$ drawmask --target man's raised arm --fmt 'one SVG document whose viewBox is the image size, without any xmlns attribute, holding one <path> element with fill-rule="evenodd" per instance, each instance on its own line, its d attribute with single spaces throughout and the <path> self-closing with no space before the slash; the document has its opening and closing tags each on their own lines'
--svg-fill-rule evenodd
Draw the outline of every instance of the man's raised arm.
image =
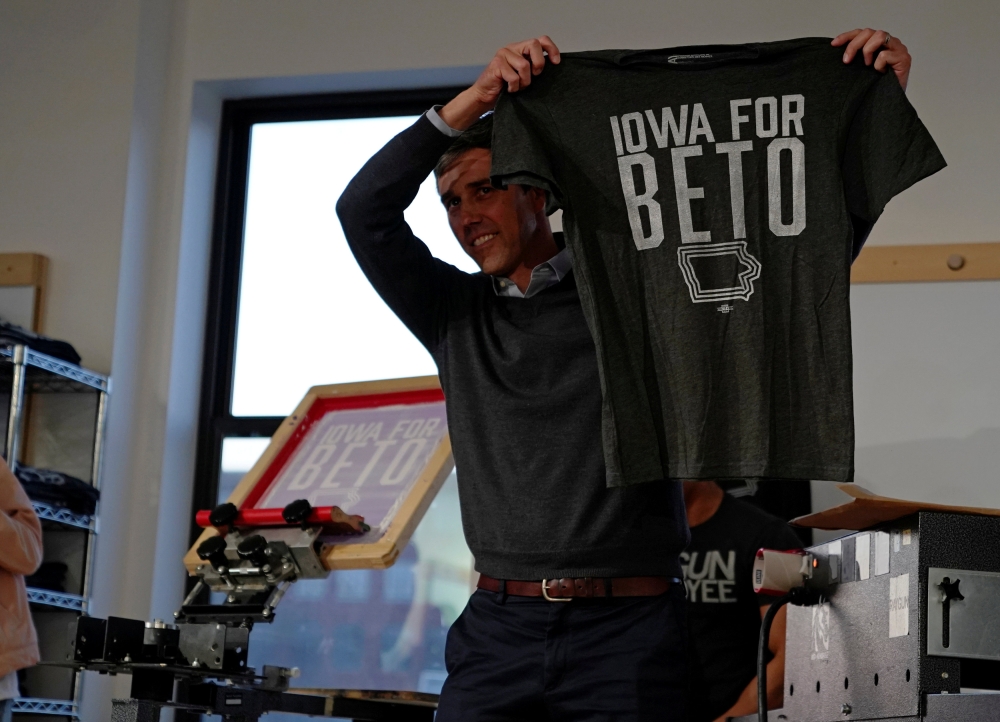
<svg viewBox="0 0 1000 722">
<path fill-rule="evenodd" d="M 533 76 L 541 72 L 547 62 L 559 63 L 559 50 L 547 35 L 513 44 L 500 49 L 473 85 L 439 110 L 430 111 L 393 139 L 366 163 L 341 195 L 336 207 L 346 238 L 362 270 L 382 298 L 417 338 L 430 350 L 441 342 L 447 324 L 448 300 L 455 285 L 468 275 L 432 256 L 427 248 L 413 233 L 404 219 L 404 211 L 413 201 L 422 183 L 456 136 L 470 126 L 484 113 L 492 109 L 505 85 L 510 93 L 529 85 Z"/>
<path fill-rule="evenodd" d="M 431 350 L 439 344 L 446 324 L 447 296 L 457 279 L 467 274 L 433 257 L 426 245 L 416 237 L 404 219 L 404 211 L 414 200 L 422 183 L 454 138 L 437 128 L 425 115 L 395 137 L 373 156 L 350 182 L 337 203 L 336 210 L 349 245 L 360 267 L 381 297 L 423 345 Z"/>
</svg>

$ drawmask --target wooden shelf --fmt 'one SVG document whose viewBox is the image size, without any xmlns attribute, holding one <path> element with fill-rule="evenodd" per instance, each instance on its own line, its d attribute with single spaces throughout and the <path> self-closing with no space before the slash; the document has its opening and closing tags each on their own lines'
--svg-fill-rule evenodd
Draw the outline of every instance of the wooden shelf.
<svg viewBox="0 0 1000 722">
<path fill-rule="evenodd" d="M 1000 242 L 952 244 L 883 246 L 866 246 L 853 265 L 851 283 L 881 283 L 1000 280 Z"/>
</svg>

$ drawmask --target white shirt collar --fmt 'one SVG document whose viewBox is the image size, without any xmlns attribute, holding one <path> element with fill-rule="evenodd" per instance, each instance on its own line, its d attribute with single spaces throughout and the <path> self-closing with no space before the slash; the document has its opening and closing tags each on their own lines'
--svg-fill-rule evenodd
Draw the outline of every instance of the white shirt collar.
<svg viewBox="0 0 1000 722">
<path fill-rule="evenodd" d="M 572 260 L 568 250 L 564 248 L 550 259 L 532 269 L 531 279 L 526 290 L 522 293 L 515 283 L 504 277 L 493 277 L 494 289 L 499 296 L 519 298 L 529 298 L 546 289 L 560 282 L 572 269 Z"/>
</svg>

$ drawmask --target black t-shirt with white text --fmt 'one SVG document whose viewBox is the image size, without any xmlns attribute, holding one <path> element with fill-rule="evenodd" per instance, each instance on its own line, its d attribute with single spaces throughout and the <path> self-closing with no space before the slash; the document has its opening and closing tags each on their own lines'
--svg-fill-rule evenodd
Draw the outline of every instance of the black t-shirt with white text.
<svg viewBox="0 0 1000 722">
<path fill-rule="evenodd" d="M 761 621 L 759 608 L 774 599 L 755 594 L 752 585 L 752 568 L 757 549 L 764 548 L 783 550 L 801 548 L 801 541 L 786 523 L 753 505 L 726 494 L 716 514 L 706 522 L 691 528 L 691 542 L 681 557 L 688 599 L 688 621 L 690 641 L 689 721 L 696 722 L 715 719 L 731 707 L 756 675 L 757 646 Z"/>
<path fill-rule="evenodd" d="M 597 346 L 603 396 L 603 445 L 610 486 L 669 478 L 710 479 L 745 478 L 852 480 L 855 466 L 849 285 L 855 243 L 853 219 L 872 225 L 893 196 L 946 165 L 892 72 L 882 75 L 858 59 L 847 66 L 828 39 L 809 38 L 782 42 L 637 51 L 615 50 L 563 54 L 561 63 L 546 68 L 527 89 L 500 97 L 494 116 L 492 175 L 495 184 L 520 183 L 546 187 L 553 205 L 562 207 L 567 245 L 572 254 L 585 313 Z"/>
</svg>

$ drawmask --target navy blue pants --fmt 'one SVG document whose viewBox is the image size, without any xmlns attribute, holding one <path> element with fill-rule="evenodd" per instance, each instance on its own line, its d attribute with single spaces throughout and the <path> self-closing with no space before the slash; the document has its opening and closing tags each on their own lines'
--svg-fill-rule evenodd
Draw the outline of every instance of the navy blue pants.
<svg viewBox="0 0 1000 722">
<path fill-rule="evenodd" d="M 660 597 L 595 599 L 576 599 L 568 603 L 552 603 L 541 599 L 514 597 L 478 590 L 449 631 L 445 653 L 448 675 L 441 694 L 436 722 L 633 721 L 682 722 L 686 717 L 684 708 L 687 634 L 683 586 L 677 585 Z"/>
</svg>

